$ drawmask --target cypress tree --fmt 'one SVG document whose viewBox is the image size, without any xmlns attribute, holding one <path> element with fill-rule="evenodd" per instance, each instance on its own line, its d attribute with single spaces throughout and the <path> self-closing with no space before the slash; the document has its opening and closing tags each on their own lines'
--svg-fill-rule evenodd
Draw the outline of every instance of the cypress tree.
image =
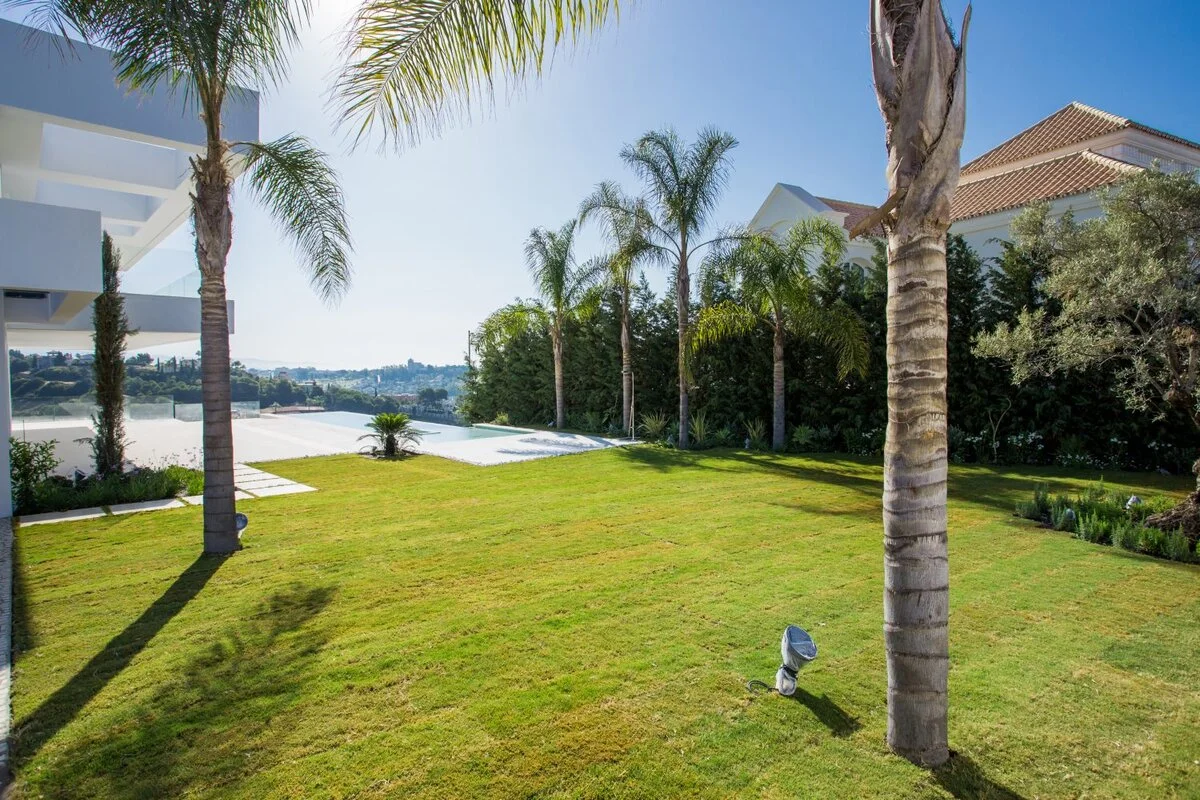
<svg viewBox="0 0 1200 800">
<path fill-rule="evenodd" d="M 102 241 L 102 292 L 94 301 L 93 324 L 94 360 L 93 369 L 98 411 L 93 417 L 96 433 L 92 441 L 94 460 L 97 474 L 103 476 L 122 473 L 125 445 L 124 412 L 125 347 L 127 335 L 131 332 L 124 308 L 124 299 L 119 290 L 120 259 L 110 236 L 105 232 Z"/>
</svg>

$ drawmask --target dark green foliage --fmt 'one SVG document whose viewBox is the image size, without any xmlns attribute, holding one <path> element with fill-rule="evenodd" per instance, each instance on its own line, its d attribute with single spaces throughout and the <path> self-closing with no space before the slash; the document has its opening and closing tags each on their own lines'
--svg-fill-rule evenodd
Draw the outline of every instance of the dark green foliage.
<svg viewBox="0 0 1200 800">
<path fill-rule="evenodd" d="M 61 462 L 55 455 L 56 440 L 33 442 L 10 438 L 10 470 L 14 510 L 16 514 L 25 511 L 34 504 L 34 497 L 38 486 L 45 482 Z"/>
<path fill-rule="evenodd" d="M 1109 491 L 1102 482 L 1089 487 L 1074 500 L 1062 494 L 1050 499 L 1045 483 L 1035 487 L 1033 501 L 1018 503 L 1016 512 L 1018 516 L 1040 522 L 1056 530 L 1072 533 L 1075 537 L 1095 544 L 1112 545 L 1128 550 L 1175 561 L 1190 562 L 1197 560 L 1197 543 L 1191 540 L 1181 531 L 1165 531 L 1144 525 L 1145 518 L 1174 506 L 1168 497 L 1154 497 L 1139 503 L 1130 503 L 1130 497 Z"/>
<path fill-rule="evenodd" d="M 971 351 L 974 338 L 1000 321 L 1011 320 L 1025 306 L 1047 302 L 1039 290 L 1047 254 L 1008 245 L 995 264 L 984 264 L 959 236 L 948 240 L 950 458 L 956 462 L 1060 464 L 1087 468 L 1162 469 L 1186 474 L 1200 451 L 1200 435 L 1183 415 L 1169 411 L 1163 418 L 1129 411 L 1115 389 L 1114 372 L 1102 367 L 1013 386 L 1010 369 L 1000 361 L 978 357 Z M 878 455 L 887 421 L 885 342 L 886 274 L 883 255 L 865 272 L 854 265 L 823 264 L 813 275 L 813 293 L 821 304 L 844 303 L 862 318 L 872 344 L 868 374 L 840 379 L 828 348 L 801 336 L 789 342 L 786 357 L 787 426 L 812 430 L 806 443 L 793 445 L 793 449 Z M 694 356 L 691 407 L 705 409 L 710 433 L 729 426 L 739 446 L 744 441 L 746 419 L 771 419 L 772 375 L 770 333 L 758 329 L 703 346 Z M 465 382 L 463 410 L 472 421 L 488 421 L 505 411 L 516 424 L 547 425 L 553 418 L 553 377 L 548 336 L 530 334 L 499 348 L 482 348 Z M 614 299 L 607 297 L 596 315 L 569 327 L 566 333 L 567 404 L 581 414 L 592 411 L 611 419 L 620 417 L 619 317 Z M 633 294 L 635 417 L 657 412 L 670 417 L 677 405 L 675 307 L 670 295 L 658 301 L 643 282 Z M 728 286 L 709 287 L 706 303 L 730 299 Z"/>
<path fill-rule="evenodd" d="M 93 370 L 97 411 L 93 416 L 95 434 L 91 440 L 96 473 L 101 476 L 121 473 L 124 466 L 125 435 L 124 418 L 125 345 L 127 336 L 132 332 L 124 308 L 124 299 L 119 290 L 120 259 L 110 236 L 105 232 L 102 238 L 102 291 L 94 301 L 93 322 L 94 361 Z"/>
<path fill-rule="evenodd" d="M 103 507 L 120 504 L 166 499 L 182 495 L 194 495 L 203 493 L 203 472 L 179 466 L 170 466 L 160 469 L 141 469 L 120 473 L 112 473 L 103 477 L 95 475 L 77 482 L 58 476 L 45 478 L 34 486 L 27 501 L 19 504 L 15 513 L 27 514 L 63 511 L 84 508 Z"/>
</svg>

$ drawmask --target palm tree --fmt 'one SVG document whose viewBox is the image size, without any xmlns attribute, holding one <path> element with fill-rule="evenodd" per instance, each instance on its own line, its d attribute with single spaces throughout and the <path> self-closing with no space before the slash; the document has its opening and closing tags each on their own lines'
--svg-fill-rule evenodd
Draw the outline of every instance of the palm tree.
<svg viewBox="0 0 1200 800">
<path fill-rule="evenodd" d="M 646 184 L 646 194 L 642 202 L 649 211 L 645 233 L 648 255 L 673 266 L 678 325 L 679 448 L 686 449 L 688 445 L 688 410 L 690 374 L 690 280 L 689 261 L 699 250 L 728 238 L 723 236 L 697 243 L 726 184 L 730 168 L 729 153 L 738 143 L 731 134 L 710 127 L 701 130 L 696 141 L 689 146 L 672 130 L 652 131 L 622 150 L 621 157 Z M 594 196 L 595 203 L 585 203 L 582 213 L 586 215 L 603 208 L 627 216 L 637 213 L 630 205 Z"/>
<path fill-rule="evenodd" d="M 247 170 L 249 189 L 275 217 L 285 235 L 290 238 L 315 290 L 328 300 L 336 299 L 348 287 L 350 242 L 341 190 L 325 155 L 294 133 L 269 143 L 228 141 L 222 137 L 222 113 L 226 99 L 246 94 L 248 86 L 275 86 L 286 76 L 289 52 L 310 14 L 308 1 L 232 0 L 216 3 L 163 3 L 146 0 L 48 0 L 40 6 L 41 18 L 61 31 L 71 26 L 90 42 L 112 50 L 118 80 L 137 92 L 174 91 L 198 113 L 206 134 L 205 150 L 190 160 L 193 181 L 192 216 L 200 281 L 204 469 L 204 552 L 229 553 L 239 549 L 235 517 L 229 340 L 225 282 L 226 259 L 232 243 L 231 186 L 239 168 Z"/>
<path fill-rule="evenodd" d="M 641 200 L 627 197 L 615 183 L 603 181 L 581 205 L 580 221 L 583 222 L 597 213 L 601 214 L 604 234 L 612 249 L 610 253 L 600 258 L 595 264 L 598 279 L 602 286 L 619 294 L 621 321 L 620 337 L 622 356 L 622 430 L 629 432 L 632 426 L 633 382 L 631 314 L 631 296 L 638 272 L 638 265 L 652 254 L 646 233 L 652 223 L 648 210 Z"/>
<path fill-rule="evenodd" d="M 878 102 L 887 126 L 889 200 L 854 231 L 869 230 L 882 221 L 888 229 L 887 366 L 889 420 L 886 434 L 883 496 L 885 549 L 884 631 L 888 666 L 888 744 L 896 752 L 919 764 L 938 767 L 949 759 L 947 731 L 948 625 L 949 582 L 946 510 L 947 440 L 947 285 L 946 244 L 953 193 L 959 178 L 960 151 L 965 127 L 965 48 L 970 6 L 957 44 L 938 0 L 872 0 L 870 17 L 872 61 Z"/>
<path fill-rule="evenodd" d="M 865 373 L 869 356 L 869 340 L 859 317 L 841 301 L 824 308 L 813 295 L 808 263 L 818 254 L 831 264 L 839 261 L 845 251 L 844 229 L 820 217 L 802 220 L 791 228 L 782 241 L 769 232 L 756 232 L 712 252 L 703 265 L 702 282 L 709 286 L 723 282 L 737 297 L 702 309 L 696 323 L 696 346 L 749 332 L 759 325 L 766 325 L 773 334 L 773 449 L 779 451 L 785 447 L 785 345 L 789 332 L 810 335 L 835 351 L 840 380 L 852 372 Z"/>
<path fill-rule="evenodd" d="M 424 433 L 415 428 L 409 416 L 403 413 L 382 412 L 375 415 L 367 425 L 371 432 L 359 437 L 359 440 L 368 439 L 376 441 L 381 447 L 383 456 L 388 458 L 395 457 L 407 451 L 411 447 L 420 443 Z"/>
<path fill-rule="evenodd" d="M 594 284 L 594 268 L 590 266 L 581 268 L 576 263 L 573 250 L 577 221 L 572 219 L 555 232 L 540 227 L 530 233 L 525 246 L 527 264 L 540 298 L 532 301 L 518 301 L 502 308 L 490 315 L 481 326 L 479 340 L 493 346 L 499 346 L 528 330 L 539 329 L 549 333 L 552 347 L 555 391 L 555 427 L 561 431 L 566 425 L 563 359 L 565 328 L 568 322 L 592 312 L 599 300 Z"/>
<path fill-rule="evenodd" d="M 352 20 L 345 41 L 346 59 L 334 88 L 333 101 L 339 119 L 352 126 L 356 145 L 378 130 L 384 145 L 414 145 L 422 136 L 439 134 L 448 122 L 468 119 L 473 109 L 491 99 L 497 78 L 506 78 L 509 90 L 519 87 L 526 78 L 541 76 L 544 64 L 563 46 L 576 46 L 584 35 L 600 29 L 618 10 L 618 0 L 367 0 L 363 1 Z"/>
</svg>

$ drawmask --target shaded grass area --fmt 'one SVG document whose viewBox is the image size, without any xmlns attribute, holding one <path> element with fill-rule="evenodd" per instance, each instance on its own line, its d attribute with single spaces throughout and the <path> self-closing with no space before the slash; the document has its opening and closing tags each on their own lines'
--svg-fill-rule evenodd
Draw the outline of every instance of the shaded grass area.
<svg viewBox="0 0 1200 800">
<path fill-rule="evenodd" d="M 1200 569 L 1099 547 L 1011 518 L 1012 507 L 1040 479 L 1063 491 L 1081 489 L 1096 474 L 964 467 L 952 469 L 952 763 L 930 774 L 886 753 L 879 466 L 868 461 L 711 451 L 697 454 L 638 447 L 486 469 L 424 456 L 394 462 L 340 457 L 273 463 L 268 471 L 320 488 L 318 492 L 241 503 L 251 522 L 242 552 L 218 564 L 200 558 L 199 508 L 18 530 L 14 704 L 16 795 L 55 797 L 931 797 L 1195 796 L 1200 777 L 1196 722 L 1200 717 Z M 811 629 L 822 651 L 793 699 L 746 691 L 747 679 L 774 677 L 780 631 L 790 621 Z M 1110 486 L 1183 495 L 1188 482 L 1155 476 L 1106 474 Z"/>
</svg>

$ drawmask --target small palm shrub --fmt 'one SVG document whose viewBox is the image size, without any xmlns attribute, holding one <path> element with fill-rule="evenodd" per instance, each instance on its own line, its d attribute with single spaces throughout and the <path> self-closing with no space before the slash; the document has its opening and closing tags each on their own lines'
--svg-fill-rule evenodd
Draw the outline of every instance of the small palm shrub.
<svg viewBox="0 0 1200 800">
<path fill-rule="evenodd" d="M 371 432 L 359 437 L 359 440 L 373 440 L 379 445 L 371 451 L 389 458 L 399 456 L 420 442 L 423 434 L 413 426 L 412 422 L 407 414 L 383 412 L 375 415 L 366 425 Z"/>
<path fill-rule="evenodd" d="M 734 431 L 730 426 L 726 425 L 714 432 L 712 436 L 712 440 L 715 446 L 720 447 L 732 447 L 736 442 L 736 435 Z"/>
<path fill-rule="evenodd" d="M 791 441 L 793 449 L 799 452 L 809 452 L 813 444 L 816 432 L 811 426 L 802 424 L 795 427 L 792 432 Z"/>
<path fill-rule="evenodd" d="M 665 414 L 658 412 L 650 412 L 642 414 L 639 428 L 647 440 L 652 441 L 662 441 L 668 427 L 669 421 Z"/>
<path fill-rule="evenodd" d="M 593 433 L 600 433 L 605 431 L 605 415 L 599 412 L 593 411 L 587 411 L 583 417 L 583 429 L 588 432 Z"/>
<path fill-rule="evenodd" d="M 690 417 L 688 428 L 691 439 L 693 449 L 703 449 L 709 445 L 709 435 L 710 431 L 705 410 L 701 409 L 692 414 Z"/>
<path fill-rule="evenodd" d="M 751 449 L 758 450 L 762 450 L 766 448 L 766 427 L 762 420 L 755 419 L 746 422 L 746 432 L 749 439 Z"/>
</svg>

